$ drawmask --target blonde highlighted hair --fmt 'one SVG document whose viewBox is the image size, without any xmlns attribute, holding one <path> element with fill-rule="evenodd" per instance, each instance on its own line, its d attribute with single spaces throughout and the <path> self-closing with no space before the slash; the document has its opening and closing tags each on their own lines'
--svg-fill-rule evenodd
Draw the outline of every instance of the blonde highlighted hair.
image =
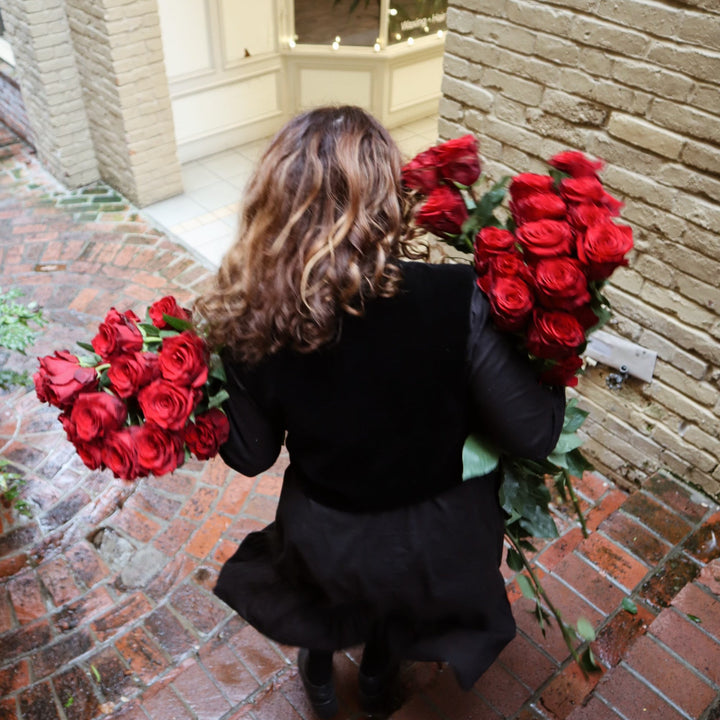
<svg viewBox="0 0 720 720">
<path fill-rule="evenodd" d="M 401 184 L 401 154 L 386 129 L 364 110 L 356 107 L 319 108 L 294 117 L 272 140 L 246 188 L 236 241 L 224 258 L 211 289 L 195 305 L 205 322 L 210 346 L 228 348 L 235 357 L 251 365 L 286 346 L 305 353 L 316 349 L 338 336 L 341 313 L 363 314 L 365 302 L 374 297 L 389 297 L 397 292 L 400 280 L 399 257 L 425 258 L 426 252 L 415 244 L 410 225 L 412 205 Z"/>
</svg>

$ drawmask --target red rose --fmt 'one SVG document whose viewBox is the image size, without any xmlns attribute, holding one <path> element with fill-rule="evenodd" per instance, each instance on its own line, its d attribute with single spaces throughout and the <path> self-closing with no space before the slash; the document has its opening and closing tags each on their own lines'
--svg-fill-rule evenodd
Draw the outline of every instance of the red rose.
<svg viewBox="0 0 720 720">
<path fill-rule="evenodd" d="M 610 221 L 589 227 L 584 234 L 579 236 L 577 244 L 577 250 L 578 258 L 584 266 L 589 280 L 603 280 L 610 276 L 616 267 L 629 264 L 625 256 L 633 247 L 632 229 L 625 225 L 616 225 Z"/>
<path fill-rule="evenodd" d="M 533 194 L 540 193 L 552 193 L 555 182 L 551 176 L 531 173 L 522 173 L 513 177 L 509 188 L 510 196 L 516 201 Z"/>
<path fill-rule="evenodd" d="M 474 136 L 468 134 L 460 138 L 447 141 L 435 147 L 439 176 L 444 180 L 454 182 L 464 186 L 470 186 L 477 181 L 480 174 L 480 161 L 478 155 L 478 143 Z"/>
<path fill-rule="evenodd" d="M 587 280 L 582 268 L 576 260 L 568 257 L 546 258 L 538 262 L 535 268 L 534 283 L 539 303 L 547 309 L 562 309 L 569 310 L 577 308 L 590 301 L 590 295 L 587 284 Z"/>
<path fill-rule="evenodd" d="M 463 224 L 467 218 L 468 214 L 464 199 L 458 190 L 446 185 L 441 185 L 431 192 L 426 201 L 418 211 L 416 219 L 418 225 L 441 237 L 459 235 Z"/>
<path fill-rule="evenodd" d="M 58 417 L 66 433 L 68 440 L 74 445 L 78 455 L 86 466 L 92 470 L 102 468 L 102 449 L 103 443 L 102 439 L 92 442 L 86 442 L 77 438 L 77 434 L 73 423 L 70 416 L 67 412 L 63 412 Z"/>
<path fill-rule="evenodd" d="M 561 181 L 559 188 L 560 195 L 572 204 L 596 204 L 607 209 L 611 215 L 618 216 L 623 203 L 607 193 L 598 178 L 585 176 L 577 178 L 567 178 Z"/>
<path fill-rule="evenodd" d="M 158 358 L 160 373 L 164 379 L 181 385 L 200 387 L 206 382 L 208 375 L 209 350 L 205 341 L 193 332 L 185 330 L 179 334 L 164 339 Z"/>
<path fill-rule="evenodd" d="M 172 472 L 184 462 L 185 456 L 182 438 L 178 433 L 170 432 L 151 422 L 147 422 L 139 428 L 136 437 L 138 463 L 144 472 L 157 476 L 161 476 Z"/>
<path fill-rule="evenodd" d="M 587 305 L 583 305 L 573 311 L 572 313 L 579 322 L 587 334 L 588 330 L 598 324 L 599 319 L 588 303 Z"/>
<path fill-rule="evenodd" d="M 555 257 L 563 255 L 570 255 L 572 251 L 574 235 L 571 227 L 567 222 L 556 220 L 546 219 L 527 223 L 517 229 L 516 235 L 528 260 L 533 262 L 546 257 Z"/>
<path fill-rule="evenodd" d="M 78 358 L 67 351 L 55 351 L 54 355 L 39 358 L 40 369 L 33 377 L 36 393 L 40 402 L 47 402 L 61 409 L 69 409 L 80 393 L 96 390 L 98 384 L 97 375 L 95 368 L 85 368 L 80 366 Z"/>
<path fill-rule="evenodd" d="M 499 254 L 504 254 L 510 251 L 515 247 L 516 239 L 512 232 L 496 227 L 489 226 L 481 229 L 476 236 L 474 246 L 474 258 L 475 268 L 478 275 L 482 275 L 487 271 L 490 259 Z"/>
<path fill-rule="evenodd" d="M 124 403 L 118 398 L 105 392 L 90 392 L 79 395 L 71 410 L 70 418 L 76 438 L 82 441 L 91 442 L 104 437 L 121 427 L 125 422 L 127 415 L 127 409 Z"/>
<path fill-rule="evenodd" d="M 598 178 L 585 176 L 577 178 L 568 178 L 564 179 L 560 182 L 559 189 L 560 194 L 570 202 L 575 203 L 592 203 L 599 204 L 605 194 L 605 191 L 602 184 Z"/>
<path fill-rule="evenodd" d="M 585 333 L 579 321 L 571 314 L 559 311 L 535 310 L 528 329 L 527 346 L 530 353 L 536 357 L 555 360 L 562 360 L 571 355 L 576 355 L 585 342 Z"/>
<path fill-rule="evenodd" d="M 97 335 L 92 339 L 91 343 L 95 352 L 105 360 L 122 353 L 136 352 L 142 350 L 143 340 L 142 336 L 136 324 L 141 321 L 130 309 L 121 315 L 115 308 L 111 308 L 104 321 L 100 324 Z"/>
<path fill-rule="evenodd" d="M 216 455 L 221 445 L 227 441 L 229 434 L 229 422 L 225 414 L 217 408 L 213 408 L 204 413 L 197 416 L 194 423 L 189 423 L 185 433 L 185 442 L 189 450 L 200 460 L 208 460 Z"/>
<path fill-rule="evenodd" d="M 67 437 L 70 442 L 75 442 L 75 429 L 68 412 L 63 412 L 58 415 L 58 419 L 61 423 L 66 433 Z"/>
<path fill-rule="evenodd" d="M 490 274 L 497 276 L 517 276 L 527 282 L 529 276 L 528 269 L 524 262 L 521 254 L 514 249 L 513 251 L 499 255 L 494 256 L 490 262 Z"/>
<path fill-rule="evenodd" d="M 161 329 L 168 327 L 168 324 L 163 315 L 187 321 L 191 321 L 191 312 L 179 306 L 176 300 L 173 296 L 166 296 L 152 304 L 148 309 L 149 316 L 154 326 Z"/>
<path fill-rule="evenodd" d="M 513 249 L 509 252 L 491 256 L 485 273 L 477 277 L 477 284 L 484 292 L 489 293 L 490 288 L 494 279 L 498 277 L 505 277 L 512 276 L 517 277 L 527 283 L 531 280 L 528 270 L 521 255 L 518 251 Z"/>
<path fill-rule="evenodd" d="M 120 398 L 127 398 L 136 394 L 140 388 L 149 383 L 159 375 L 158 357 L 152 352 L 123 354 L 113 359 L 107 373 L 112 388 Z"/>
<path fill-rule="evenodd" d="M 440 185 L 440 180 L 437 165 L 436 149 L 433 147 L 419 154 L 402 168 L 402 180 L 405 186 L 411 189 L 417 190 L 427 195 Z"/>
<path fill-rule="evenodd" d="M 104 442 L 84 442 L 76 439 L 73 444 L 78 455 L 87 468 L 92 470 L 103 469 L 104 467 L 102 460 Z"/>
<path fill-rule="evenodd" d="M 589 159 L 582 153 L 575 151 L 565 151 L 554 156 L 550 159 L 549 164 L 559 170 L 575 178 L 584 177 L 596 177 L 597 172 L 603 168 L 603 161 L 594 161 Z"/>
<path fill-rule="evenodd" d="M 498 328 L 503 331 L 514 332 L 523 329 L 533 308 L 534 302 L 532 291 L 524 281 L 515 276 L 500 276 L 491 280 L 489 298 L 492 315 Z"/>
<path fill-rule="evenodd" d="M 609 220 L 611 215 L 607 208 L 597 205 L 586 203 L 574 205 L 569 208 L 568 217 L 570 222 L 575 228 L 584 229 L 590 226 Z"/>
<path fill-rule="evenodd" d="M 601 205 L 607 209 L 611 216 L 619 216 L 621 210 L 624 204 L 620 201 L 614 197 L 607 193 L 605 193 L 601 201 Z"/>
<path fill-rule="evenodd" d="M 567 213 L 567 207 L 564 201 L 555 193 L 544 193 L 538 193 L 530 194 L 514 202 L 510 202 L 510 209 L 517 225 L 543 219 L 563 219 Z"/>
<path fill-rule="evenodd" d="M 104 465 L 113 472 L 114 477 L 126 480 L 134 480 L 144 474 L 138 462 L 137 443 L 137 436 L 140 429 L 138 426 L 131 426 L 112 433 L 105 441 L 102 452 L 102 457 Z"/>
<path fill-rule="evenodd" d="M 583 365 L 583 361 L 581 357 L 577 355 L 571 355 L 557 363 L 543 372 L 540 377 L 541 382 L 551 385 L 562 386 L 575 387 L 578 383 L 577 373 Z"/>
<path fill-rule="evenodd" d="M 138 394 L 138 402 L 147 422 L 153 422 L 165 429 L 176 431 L 184 427 L 194 407 L 196 399 L 195 392 L 190 388 L 176 385 L 164 379 L 157 379 L 140 390 Z"/>
</svg>

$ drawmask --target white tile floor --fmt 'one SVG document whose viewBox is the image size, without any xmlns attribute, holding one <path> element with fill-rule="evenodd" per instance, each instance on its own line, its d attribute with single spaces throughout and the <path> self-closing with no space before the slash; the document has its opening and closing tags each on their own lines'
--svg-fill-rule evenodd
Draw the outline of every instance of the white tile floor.
<svg viewBox="0 0 720 720">
<path fill-rule="evenodd" d="M 261 140 L 182 165 L 182 171 L 185 193 L 146 207 L 141 211 L 156 225 L 199 256 L 210 266 L 217 267 L 226 251 L 234 239 L 238 202 L 250 174 L 266 145 L 267 140 Z M 390 131 L 407 160 L 422 150 L 435 144 L 437 137 L 437 116 L 433 115 L 397 128 Z"/>
</svg>

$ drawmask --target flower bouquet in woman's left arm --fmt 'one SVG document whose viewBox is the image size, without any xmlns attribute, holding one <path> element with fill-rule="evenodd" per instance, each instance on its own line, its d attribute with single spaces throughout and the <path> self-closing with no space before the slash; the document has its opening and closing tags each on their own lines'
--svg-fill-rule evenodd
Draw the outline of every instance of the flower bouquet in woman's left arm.
<svg viewBox="0 0 720 720">
<path fill-rule="evenodd" d="M 606 192 L 597 174 L 603 164 L 571 150 L 551 157 L 549 174 L 524 173 L 501 180 L 480 196 L 476 187 L 481 175 L 476 138 L 468 135 L 423 151 L 403 168 L 404 185 L 419 196 L 416 223 L 456 249 L 472 255 L 479 288 L 487 295 L 492 319 L 499 330 L 508 334 L 536 366 L 539 380 L 549 385 L 576 386 L 588 335 L 610 319 L 610 306 L 601 289 L 616 267 L 628 264 L 626 257 L 633 245 L 631 228 L 614 221 L 622 204 Z M 483 436 L 468 437 L 463 454 L 465 478 L 485 474 L 499 467 L 504 475 L 499 498 L 506 515 L 506 534 L 511 546 L 507 559 L 511 569 L 528 571 L 517 576 L 522 592 L 536 601 L 536 615 L 543 628 L 548 616 L 539 599 L 543 598 L 555 616 L 569 648 L 585 669 L 594 665 L 590 651 L 578 659 L 573 643 L 576 634 L 586 640 L 593 638 L 592 627 L 581 619 L 575 631 L 567 627 L 545 593 L 523 551 L 533 549 L 530 538 L 557 537 L 557 529 L 549 509 L 550 495 L 546 482 L 549 477 L 563 498 L 570 496 L 585 534 L 585 524 L 571 480 L 592 467 L 580 450 L 582 439 L 576 434 L 588 414 L 572 400 L 567 404 L 563 429 L 554 451 L 541 463 L 500 454 Z M 509 193 L 508 208 L 502 205 Z"/>
<path fill-rule="evenodd" d="M 59 419 L 85 465 L 91 469 L 110 469 L 115 477 L 129 481 L 148 476 L 161 476 L 172 472 L 190 457 L 206 460 L 214 456 L 228 436 L 229 423 L 220 406 L 226 397 L 224 371 L 219 358 L 212 354 L 192 324 L 190 311 L 179 306 L 174 297 L 167 296 L 150 305 L 144 322 L 131 309 L 121 312 L 111 307 L 90 343 L 77 342 L 84 352 L 77 355 L 63 349 L 39 359 L 40 367 L 33 377 L 38 399 L 61 409 Z"/>
</svg>

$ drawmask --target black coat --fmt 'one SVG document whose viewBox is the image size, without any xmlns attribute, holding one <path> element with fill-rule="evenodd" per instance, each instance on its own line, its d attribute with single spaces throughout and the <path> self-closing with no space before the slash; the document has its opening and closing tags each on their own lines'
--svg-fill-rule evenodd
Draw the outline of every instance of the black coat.
<svg viewBox="0 0 720 720">
<path fill-rule="evenodd" d="M 371 301 L 363 317 L 343 316 L 339 341 L 309 355 L 284 350 L 251 369 L 227 362 L 230 398 L 226 404 L 232 432 L 221 452 L 226 463 L 248 476 L 256 475 L 274 464 L 284 439 L 290 456 L 275 523 L 248 536 L 221 572 L 215 592 L 266 635 L 283 643 L 322 649 L 337 649 L 363 642 L 372 623 L 384 621 L 396 651 L 408 658 L 451 661 L 463 686 L 470 687 L 515 633 L 499 567 L 504 522 L 497 501 L 497 474 L 462 482 L 461 446 L 470 430 L 485 434 L 506 452 L 527 457 L 544 458 L 553 448 L 563 423 L 564 393 L 539 385 L 528 362 L 490 322 L 487 301 L 475 284 L 471 267 L 404 263 L 402 289 L 394 298 Z"/>
</svg>

